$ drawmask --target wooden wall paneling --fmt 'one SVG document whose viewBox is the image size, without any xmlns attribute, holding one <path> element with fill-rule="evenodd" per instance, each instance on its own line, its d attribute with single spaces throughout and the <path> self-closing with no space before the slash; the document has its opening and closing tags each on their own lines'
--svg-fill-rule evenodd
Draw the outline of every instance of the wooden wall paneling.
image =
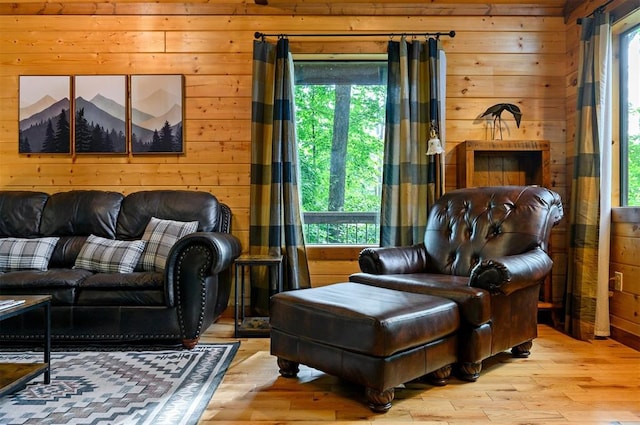
<svg viewBox="0 0 640 425">
<path fill-rule="evenodd" d="M 505 141 L 512 140 L 535 139 L 556 140 L 560 141 L 565 139 L 565 125 L 564 121 L 543 121 L 533 122 L 525 120 L 521 122 L 520 128 L 516 128 L 515 122 L 511 121 L 505 116 L 503 119 L 503 133 Z M 446 131 L 447 143 L 447 151 L 450 143 L 457 143 L 467 140 L 491 140 L 491 131 L 483 122 L 479 122 L 475 120 L 447 120 L 447 127 Z"/>
<path fill-rule="evenodd" d="M 74 0 L 64 3 L 40 2 L 0 2 L 0 14 L 41 14 L 45 15 L 70 14 L 137 15 L 144 14 L 167 15 L 186 15 L 191 14 L 212 15 L 225 14 L 229 15 L 248 14 L 261 16 L 301 14 L 306 15 L 358 15 L 364 12 L 370 16 L 381 16 L 385 17 L 397 15 L 438 16 L 487 16 L 491 15 L 520 17 L 547 16 L 563 16 L 564 8 L 559 1 L 552 5 L 539 1 L 526 3 L 514 2 L 507 4 L 500 2 L 493 4 L 484 2 L 472 4 L 456 2 L 423 3 L 418 7 L 412 2 L 371 2 L 366 4 L 366 8 L 356 2 L 339 3 L 335 2 L 326 3 L 290 2 L 276 6 L 260 5 L 245 1 L 203 2 L 194 2 L 188 3 L 167 1 L 152 3 L 141 3 L 128 0 L 120 1 L 117 5 L 106 0 L 88 3 L 84 0 Z"/>
<path fill-rule="evenodd" d="M 516 97 L 547 97 L 551 98 L 558 97 L 565 97 L 557 92 L 564 93 L 565 81 L 564 77 L 527 75 L 515 76 L 510 75 L 498 76 L 489 75 L 485 76 L 468 76 L 448 76 L 447 81 L 447 92 L 454 95 L 457 93 L 466 97 L 478 97 L 482 98 L 489 97 L 511 98 Z"/>
<path fill-rule="evenodd" d="M 196 92 L 193 97 L 189 98 L 186 106 L 190 113 L 190 118 L 195 119 L 206 119 L 209 117 L 217 119 L 240 120 L 251 120 L 251 98 L 234 96 L 226 97 L 221 96 L 205 97 L 195 97 L 200 95 Z"/>
<path fill-rule="evenodd" d="M 615 289 L 614 281 L 610 280 L 610 289 L 612 293 L 610 300 L 610 311 L 612 334 L 620 341 L 635 348 L 640 350 L 640 208 L 627 207 L 614 209 L 612 215 L 610 258 L 610 276 L 613 280 L 614 272 L 621 272 L 623 276 L 622 292 Z"/>
<path fill-rule="evenodd" d="M 623 273 L 623 292 L 624 292 L 636 297 L 640 296 L 640 264 L 631 264 L 619 262 L 613 259 L 610 264 L 612 279 L 615 271 Z M 612 280 L 610 286 L 613 291 L 614 288 L 614 284 Z M 639 323 L 640 323 L 640 319 L 636 319 Z"/>
<path fill-rule="evenodd" d="M 196 55 L 184 53 L 155 54 L 143 53 L 59 53 L 51 57 L 38 53 L 26 53 L 6 54 L 0 49 L 0 77 L 19 66 L 20 75 L 66 75 L 89 74 L 151 74 L 158 73 L 160 69 L 164 74 L 205 75 L 238 75 L 251 73 L 251 53 L 230 55 L 200 53 Z"/>
<path fill-rule="evenodd" d="M 626 236 L 618 234 L 614 234 L 614 238 L 611 242 L 611 253 L 610 260 L 613 262 L 635 265 L 636 264 L 640 265 L 640 261 L 638 259 L 638 253 L 640 253 L 640 238 L 636 237 Z M 633 226 L 637 226 L 639 224 L 634 222 Z"/>
<path fill-rule="evenodd" d="M 4 166 L 0 171 L 0 179 L 9 187 L 15 185 L 40 187 L 50 185 L 61 185 L 65 184 L 72 188 L 76 185 L 89 185 L 117 187 L 124 184 L 137 185 L 141 188 L 149 188 L 158 185 L 184 185 L 201 184 L 214 186 L 219 185 L 249 184 L 249 171 L 248 166 L 243 172 L 236 164 L 218 164 L 214 167 L 203 168 L 201 164 L 165 164 L 161 163 L 149 164 L 102 164 L 98 167 L 91 163 L 79 163 L 73 164 L 69 160 L 69 164 L 33 164 L 29 166 L 24 165 L 10 169 Z"/>
<path fill-rule="evenodd" d="M 290 13 L 280 8 L 258 8 L 240 0 L 221 3 L 179 3 L 97 2 L 90 5 L 79 2 L 52 4 L 16 3 L 0 5 L 0 13 L 24 11 L 25 15 L 0 15 L 0 121 L 0 189 L 32 189 L 48 191 L 111 187 L 128 193 L 147 188 L 186 188 L 210 191 L 233 208 L 233 231 L 241 240 L 245 252 L 248 246 L 251 119 L 250 115 L 253 32 L 400 32 L 432 30 L 457 32 L 455 39 L 441 38 L 448 57 L 446 188 L 456 187 L 455 145 L 465 139 L 487 139 L 486 122 L 477 118 L 487 107 L 505 100 L 520 105 L 525 116 L 519 130 L 507 117 L 505 139 L 550 139 L 554 181 L 563 192 L 567 182 L 561 170 L 565 161 L 566 122 L 564 57 L 567 53 L 565 20 L 559 16 L 472 16 L 475 9 L 486 11 L 486 5 L 454 8 L 456 13 L 448 16 L 430 15 L 428 7 L 395 9 L 390 4 L 381 9 L 370 3 L 337 9 L 339 14 L 351 11 L 348 15 Z M 18 75 L 147 74 L 185 74 L 185 155 L 62 156 L 17 154 Z M 357 250 L 311 247 L 310 252 L 314 285 L 345 279 L 357 268 Z M 332 53 L 349 52 L 384 53 L 389 38 L 327 40 L 291 38 L 292 51 L 300 53 L 319 52 Z M 383 11 L 394 11 L 397 15 L 383 16 Z M 554 278 L 564 272 L 555 266 Z M 314 8 L 326 10 L 326 4 L 316 4 Z M 553 246 L 561 256 L 561 243 Z"/>
<path fill-rule="evenodd" d="M 359 267 L 357 261 L 353 260 L 335 260 L 331 261 L 331 267 L 327 269 L 327 262 L 323 261 L 309 260 L 309 268 L 312 275 L 312 286 L 314 286 L 315 278 L 322 275 L 340 276 L 340 280 L 335 282 L 347 282 L 349 275 L 359 271 Z"/>
<path fill-rule="evenodd" d="M 166 31 L 166 46 L 167 52 L 206 52 L 229 53 L 239 53 L 251 50 L 253 42 L 252 40 L 254 31 L 213 31 L 210 29 L 207 31 L 195 31 L 191 29 L 180 31 Z"/>
<path fill-rule="evenodd" d="M 527 121 L 557 121 L 562 122 L 566 112 L 566 101 L 564 97 L 560 95 L 552 98 L 548 97 L 535 98 L 527 96 L 528 97 L 510 98 L 513 104 L 517 104 L 523 111 L 523 118 Z M 447 101 L 446 110 L 446 115 L 448 120 L 469 120 L 471 116 L 477 124 L 492 121 L 492 118 L 481 118 L 480 116 L 488 107 L 498 103 L 502 103 L 505 98 L 495 97 L 468 98 L 461 95 L 457 97 L 449 97 Z M 556 142 L 564 147 L 564 140 L 560 140 Z M 511 119 L 509 115 L 505 114 L 505 120 Z M 448 58 L 448 65 L 451 63 Z"/>
<path fill-rule="evenodd" d="M 18 32 L 2 32 L 12 42 L 3 44 L 3 53 L 18 53 L 26 51 L 30 53 L 52 54 L 58 52 L 72 51 L 77 52 L 94 52 L 98 51 L 115 52 L 132 52 L 130 51 L 156 53 L 165 51 L 165 36 L 163 31 L 123 31 L 115 32 L 99 31 L 95 32 L 71 31 L 67 28 L 67 30 L 59 32 L 55 44 L 51 44 L 48 32 L 37 30 L 25 34 Z"/>
<path fill-rule="evenodd" d="M 247 75 L 220 75 L 216 76 L 214 82 L 210 76 L 204 76 L 198 75 L 189 77 L 185 84 L 186 93 L 187 97 L 216 97 L 218 96 L 235 98 L 240 97 L 251 98 L 251 74 Z"/>
<path fill-rule="evenodd" d="M 176 31 L 184 30 L 193 31 L 232 31 L 236 30 L 251 31 L 251 40 L 255 31 L 278 34 L 283 33 L 334 32 L 394 32 L 398 34 L 405 32 L 422 32 L 427 28 L 442 31 L 456 30 L 458 35 L 463 31 L 483 33 L 483 37 L 489 32 L 499 32 L 510 33 L 516 36 L 521 33 L 555 33 L 565 31 L 566 26 L 562 17 L 502 16 L 497 15 L 487 16 L 419 16 L 410 12 L 397 16 L 369 16 L 367 8 L 363 6 L 359 12 L 348 16 L 338 14 L 316 17 L 301 13 L 282 15 L 260 16 L 226 13 L 222 10 L 217 13 L 203 14 L 196 11 L 183 14 L 152 14 L 144 12 L 129 16 L 109 16 L 98 13 L 87 14 L 79 21 L 76 16 L 61 13 L 51 17 L 44 14 L 8 15 L 0 13 L 0 25 L 8 31 L 29 28 L 50 31 L 65 31 L 70 28 L 83 31 L 99 30 L 106 31 L 121 31 L 128 28 L 144 31 L 149 30 Z M 464 48 L 468 53 L 480 53 L 469 48 Z M 68 0 L 64 4 L 69 5 Z"/>
<path fill-rule="evenodd" d="M 532 53 L 515 55 L 511 53 L 490 53 L 474 54 L 474 52 L 447 52 L 447 62 L 448 72 L 452 75 L 525 75 L 565 77 L 564 68 L 566 57 L 564 53 Z"/>
</svg>

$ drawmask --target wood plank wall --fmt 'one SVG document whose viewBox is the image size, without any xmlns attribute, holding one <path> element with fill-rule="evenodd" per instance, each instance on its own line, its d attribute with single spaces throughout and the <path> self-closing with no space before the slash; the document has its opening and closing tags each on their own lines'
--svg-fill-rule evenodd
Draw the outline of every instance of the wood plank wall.
<svg viewBox="0 0 640 425">
<path fill-rule="evenodd" d="M 612 293 L 610 305 L 610 312 L 612 337 L 640 351 L 640 255 L 640 208 L 619 208 L 614 210 L 612 220 L 612 228 L 610 273 L 613 278 L 614 272 L 619 272 L 623 274 L 623 285 L 621 291 L 615 290 L 614 283 L 612 280 L 610 286 Z"/>
<path fill-rule="evenodd" d="M 193 189 L 209 191 L 233 208 L 233 231 L 247 248 L 248 243 L 250 160 L 251 56 L 254 30 L 271 33 L 313 32 L 367 32 L 456 31 L 456 37 L 441 39 L 447 56 L 446 188 L 457 187 L 455 148 L 462 140 L 487 140 L 491 131 L 479 115 L 489 106 L 501 102 L 518 103 L 524 114 L 519 130 L 507 117 L 504 139 L 551 140 L 551 186 L 567 199 L 567 52 L 567 27 L 561 16 L 465 16 L 463 8 L 448 16 L 426 16 L 421 11 L 393 16 L 372 16 L 380 11 L 368 10 L 369 2 L 358 6 L 362 13 L 299 15 L 273 8 L 261 9 L 259 16 L 252 7 L 210 7 L 202 14 L 196 4 L 180 3 L 181 14 L 157 13 L 168 5 L 118 2 L 73 5 L 73 2 L 45 3 L 41 9 L 27 3 L 4 4 L 0 25 L 0 188 L 13 190 L 32 189 L 49 192 L 87 188 L 110 189 L 127 193 L 147 189 Z M 91 74 L 185 74 L 185 154 L 143 156 L 121 155 L 18 155 L 18 80 L 20 75 L 86 75 Z M 324 248 L 310 249 L 313 286 L 347 279 L 348 274 L 357 271 L 358 248 Z M 321 39 L 291 37 L 293 53 L 384 53 L 387 38 Z M 553 232 L 554 281 L 564 282 L 566 272 L 565 227 L 564 222 Z M 60 15 L 38 15 L 52 8 L 58 8 Z M 554 300 L 562 299 L 562 289 L 554 290 Z M 145 5 L 155 13 L 145 15 Z M 132 11 L 127 15 L 117 14 L 123 10 Z"/>
<path fill-rule="evenodd" d="M 615 271 L 623 272 L 623 291 L 615 291 L 614 282 L 610 280 L 610 310 L 611 332 L 614 339 L 640 350 L 640 208 L 614 208 L 612 219 L 610 259 L 610 277 L 613 278 Z M 580 27 L 577 23 L 577 18 L 587 16 L 597 7 L 605 3 L 604 0 L 594 2 L 585 2 L 574 11 L 567 21 L 567 157 L 567 169 L 568 183 L 566 200 L 569 200 L 571 183 L 570 178 L 573 172 L 573 162 L 577 92 Z M 640 3 L 626 0 L 616 0 L 606 7 L 613 15 L 622 16 L 634 8 L 640 7 Z M 619 194 L 617 182 L 613 181 L 614 205 L 619 205 L 617 198 Z M 614 134 L 613 146 L 614 158 L 618 158 L 619 143 Z"/>
</svg>

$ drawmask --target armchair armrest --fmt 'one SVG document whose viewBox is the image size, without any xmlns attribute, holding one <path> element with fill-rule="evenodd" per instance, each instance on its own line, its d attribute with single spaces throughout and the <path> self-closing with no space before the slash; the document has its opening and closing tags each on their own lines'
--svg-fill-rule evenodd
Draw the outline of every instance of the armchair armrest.
<svg viewBox="0 0 640 425">
<path fill-rule="evenodd" d="M 500 293 L 508 295 L 520 289 L 537 284 L 543 280 L 551 270 L 553 262 L 549 256 L 539 246 L 536 249 L 522 254 L 484 260 L 475 266 L 471 272 L 470 279 L 470 286 L 476 287 L 488 290 L 491 294 Z"/>
<path fill-rule="evenodd" d="M 388 247 L 366 248 L 362 250 L 359 256 L 359 265 L 362 272 L 373 274 L 403 274 L 424 272 L 427 262 L 426 251 L 423 244 L 415 244 L 417 245 L 402 247 Z"/>
</svg>

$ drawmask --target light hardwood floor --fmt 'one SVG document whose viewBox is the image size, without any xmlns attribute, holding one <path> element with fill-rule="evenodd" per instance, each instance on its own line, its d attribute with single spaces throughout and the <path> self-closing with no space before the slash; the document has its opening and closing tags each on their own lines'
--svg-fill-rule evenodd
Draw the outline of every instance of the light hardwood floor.
<svg viewBox="0 0 640 425">
<path fill-rule="evenodd" d="M 324 423 L 341 424 L 368 424 L 390 422 L 394 424 L 581 424 L 640 424 L 640 353 L 611 339 L 582 342 L 571 338 L 547 325 L 539 325 L 539 336 L 534 342 L 530 359 L 513 359 L 507 352 L 486 361 L 480 379 L 474 383 L 463 382 L 453 378 L 446 387 L 433 387 L 426 384 L 410 383 L 397 389 L 392 409 L 387 414 L 375 414 L 365 406 L 362 388 L 302 365 L 297 380 L 279 377 L 275 357 L 269 355 L 269 338 L 240 339 L 239 351 L 202 417 L 200 424 L 227 424 L 308 425 Z M 232 319 L 223 319 L 208 329 L 201 342 L 234 341 Z"/>
</svg>

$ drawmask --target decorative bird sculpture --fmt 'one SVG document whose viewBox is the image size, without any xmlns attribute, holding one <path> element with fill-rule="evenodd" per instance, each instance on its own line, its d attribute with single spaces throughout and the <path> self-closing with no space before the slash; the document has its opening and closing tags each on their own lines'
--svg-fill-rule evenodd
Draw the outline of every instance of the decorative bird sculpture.
<svg viewBox="0 0 640 425">
<path fill-rule="evenodd" d="M 492 138 L 495 139 L 495 135 L 496 121 L 497 119 L 500 132 L 500 138 L 502 141 L 502 135 L 501 116 L 502 112 L 506 110 L 514 116 L 518 129 L 520 124 L 522 115 L 521 111 L 518 106 L 514 104 L 506 103 L 499 103 L 488 108 L 480 117 L 484 117 L 488 115 L 492 115 L 494 117 L 493 122 L 494 122 L 492 134 Z"/>
</svg>

